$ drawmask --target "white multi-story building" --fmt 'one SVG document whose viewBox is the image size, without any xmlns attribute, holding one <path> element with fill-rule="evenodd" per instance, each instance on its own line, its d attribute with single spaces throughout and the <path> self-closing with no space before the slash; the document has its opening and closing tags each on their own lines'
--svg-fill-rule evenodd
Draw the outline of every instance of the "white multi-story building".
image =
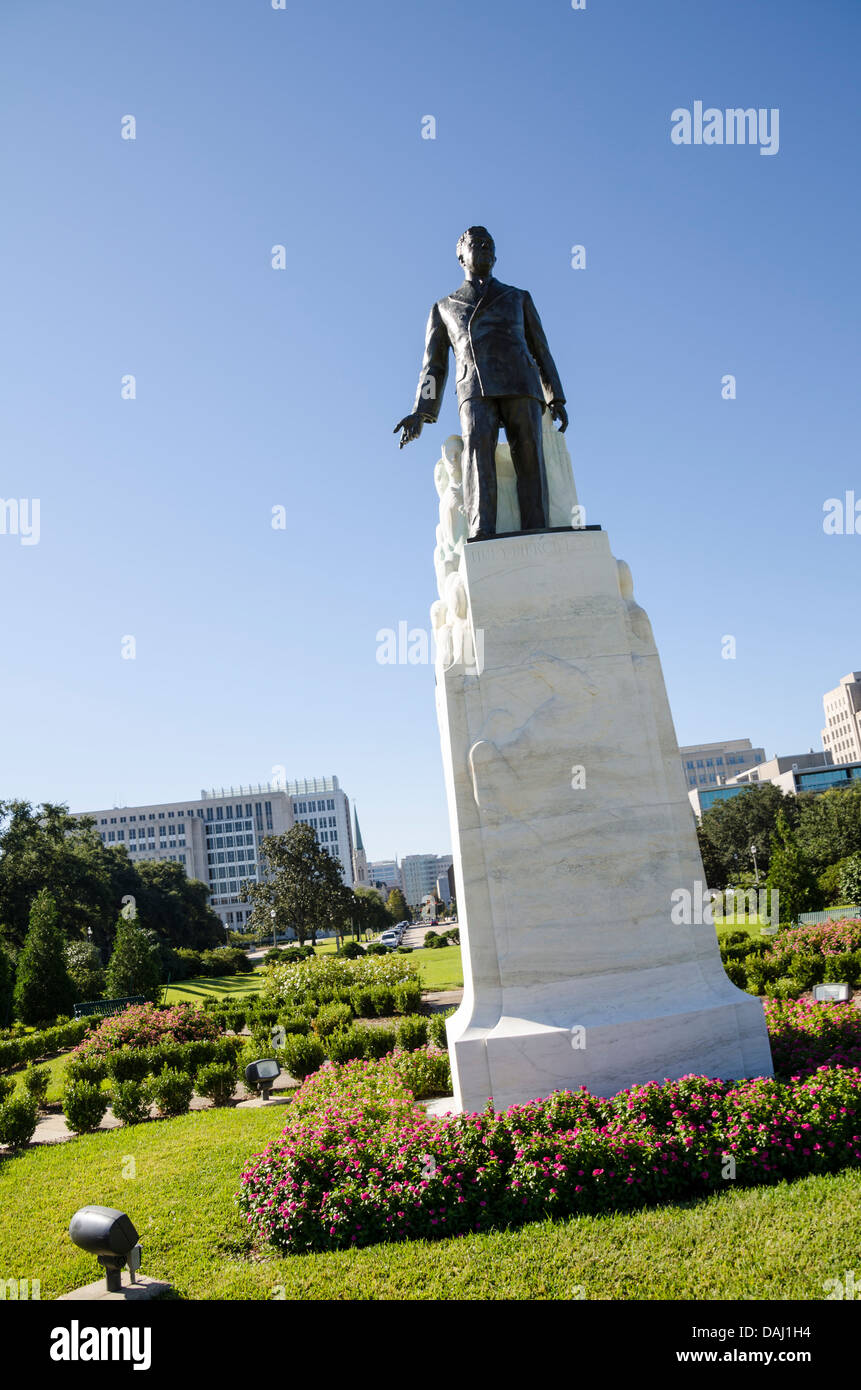
<svg viewBox="0 0 861 1390">
<path fill-rule="evenodd" d="M 260 843 L 264 837 L 283 833 L 299 820 L 311 824 L 320 842 L 340 864 L 345 884 L 352 886 L 352 846 L 349 828 L 349 803 L 336 778 L 323 778 L 277 786 L 270 783 L 201 791 L 200 800 L 125 807 L 75 814 L 91 816 L 105 845 L 125 845 L 133 862 L 170 859 L 183 865 L 188 876 L 206 883 L 210 890 L 210 904 L 227 927 L 240 928 L 246 923 L 252 908 L 242 897 L 243 882 L 260 880 Z"/>
<path fill-rule="evenodd" d="M 437 878 L 446 871 L 453 862 L 452 856 L 422 855 L 409 855 L 402 860 L 400 865 L 404 896 L 408 905 L 412 907 L 421 904 L 428 895 L 435 892 Z"/>
<path fill-rule="evenodd" d="M 341 863 L 343 880 L 349 886 L 353 886 L 353 840 L 351 831 L 349 799 L 340 787 L 338 777 L 331 777 L 306 779 L 285 782 L 285 790 L 291 802 L 294 821 L 310 824 L 317 834 L 318 841 Z"/>
<path fill-rule="evenodd" d="M 852 672 L 842 678 L 838 687 L 823 696 L 825 727 L 822 731 L 823 748 L 832 755 L 834 764 L 846 764 L 861 760 L 861 672 Z"/>
<path fill-rule="evenodd" d="M 378 886 L 385 896 L 393 889 L 403 890 L 401 875 L 397 860 L 390 861 L 376 861 L 368 862 L 367 867 L 368 882 L 369 886 Z"/>
<path fill-rule="evenodd" d="M 725 783 L 728 779 L 765 761 L 765 752 L 763 748 L 753 748 L 749 739 L 737 739 L 728 741 L 701 745 L 680 747 L 679 751 L 687 788 L 715 786 Z"/>
</svg>

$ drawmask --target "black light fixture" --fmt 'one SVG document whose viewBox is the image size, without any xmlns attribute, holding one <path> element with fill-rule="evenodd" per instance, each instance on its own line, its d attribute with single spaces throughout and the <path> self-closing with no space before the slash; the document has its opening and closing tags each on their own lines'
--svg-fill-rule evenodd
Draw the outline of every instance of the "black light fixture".
<svg viewBox="0 0 861 1390">
<path fill-rule="evenodd" d="M 249 1086 L 260 1087 L 262 1100 L 270 1100 L 272 1087 L 275 1081 L 281 1073 L 281 1067 L 275 1059 L 260 1059 L 247 1065 L 245 1069 L 245 1079 Z"/>
<path fill-rule="evenodd" d="M 138 1233 L 127 1215 L 119 1210 L 99 1205 L 89 1205 L 80 1209 L 73 1215 L 69 1228 L 69 1235 L 75 1244 L 96 1257 L 106 1272 L 106 1292 L 111 1293 L 120 1292 L 122 1287 L 121 1272 L 124 1266 L 128 1265 L 133 1283 L 135 1272 L 141 1265 L 141 1248 L 138 1242 Z"/>
</svg>

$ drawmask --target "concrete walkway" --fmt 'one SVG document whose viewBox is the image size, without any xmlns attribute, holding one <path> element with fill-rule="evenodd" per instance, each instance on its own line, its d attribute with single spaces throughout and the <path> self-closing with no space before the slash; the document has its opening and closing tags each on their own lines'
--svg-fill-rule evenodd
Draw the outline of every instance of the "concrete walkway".
<svg viewBox="0 0 861 1390">
<path fill-rule="evenodd" d="M 252 1093 L 242 1084 L 237 1086 L 230 1108 L 238 1109 L 257 1108 L 286 1103 L 299 1083 L 282 1072 L 274 1084 L 272 1100 L 265 1101 L 258 1095 Z M 75 1137 L 76 1132 L 70 1129 L 59 1105 L 53 1105 L 39 1118 L 30 1145 L 59 1143 Z M 122 1122 L 116 1118 L 109 1107 L 95 1133 L 122 1127 Z M 210 1100 L 194 1095 L 189 1106 L 191 1112 L 215 1108 Z M 151 1121 L 160 1119 L 153 1105 L 150 1112 Z M 0 1153 L 7 1153 L 5 1146 L 0 1145 Z"/>
</svg>

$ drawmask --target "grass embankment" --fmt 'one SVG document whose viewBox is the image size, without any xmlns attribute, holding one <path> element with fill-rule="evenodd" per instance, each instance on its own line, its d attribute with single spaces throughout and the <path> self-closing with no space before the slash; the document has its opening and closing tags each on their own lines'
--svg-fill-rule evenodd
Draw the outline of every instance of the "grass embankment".
<svg viewBox="0 0 861 1390">
<path fill-rule="evenodd" d="M 264 977 L 262 970 L 258 969 L 251 974 L 221 977 L 200 977 L 189 979 L 167 987 L 164 998 L 165 1003 L 171 1004 L 185 1001 L 201 1004 L 207 997 L 215 998 L 222 1002 L 260 992 Z"/>
<path fill-rule="evenodd" d="M 232 1201 L 244 1162 L 278 1133 L 284 1121 L 283 1109 L 205 1110 L 175 1119 L 90 1135 L 0 1161 L 0 1272 L 4 1278 L 40 1278 L 43 1299 L 52 1298 L 94 1278 L 94 1263 L 67 1238 L 68 1219 L 79 1206 L 96 1202 L 126 1210 L 142 1235 L 145 1273 L 172 1282 L 176 1296 L 189 1299 L 565 1299 L 583 1297 L 602 1300 L 823 1299 L 823 1283 L 856 1266 L 861 1227 L 861 1172 L 853 1170 L 776 1186 L 725 1192 L 700 1202 L 613 1216 L 576 1218 L 426 1245 L 420 1242 L 374 1247 L 358 1252 L 284 1257 L 249 1250 L 246 1228 Z"/>
</svg>

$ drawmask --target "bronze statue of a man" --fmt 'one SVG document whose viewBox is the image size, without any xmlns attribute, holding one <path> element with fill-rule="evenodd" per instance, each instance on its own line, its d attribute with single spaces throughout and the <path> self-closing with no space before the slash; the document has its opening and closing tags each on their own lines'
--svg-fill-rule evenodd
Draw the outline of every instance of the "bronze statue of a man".
<svg viewBox="0 0 861 1390">
<path fill-rule="evenodd" d="M 550 523 L 542 437 L 542 412 L 547 406 L 563 432 L 568 424 L 563 389 L 530 293 L 497 281 L 491 274 L 496 259 L 494 241 L 485 227 L 475 226 L 464 232 L 457 242 L 457 255 L 467 276 L 460 288 L 435 304 L 428 319 L 424 358 L 413 412 L 394 427 L 402 431 L 400 447 L 419 436 L 424 423 L 437 421 L 447 376 L 449 347 L 453 350 L 457 366 L 456 386 L 463 439 L 463 485 L 469 540 L 486 540 L 496 535 L 497 490 L 495 456 L 500 426 L 504 425 L 516 474 L 522 530 L 543 529 Z"/>
</svg>

